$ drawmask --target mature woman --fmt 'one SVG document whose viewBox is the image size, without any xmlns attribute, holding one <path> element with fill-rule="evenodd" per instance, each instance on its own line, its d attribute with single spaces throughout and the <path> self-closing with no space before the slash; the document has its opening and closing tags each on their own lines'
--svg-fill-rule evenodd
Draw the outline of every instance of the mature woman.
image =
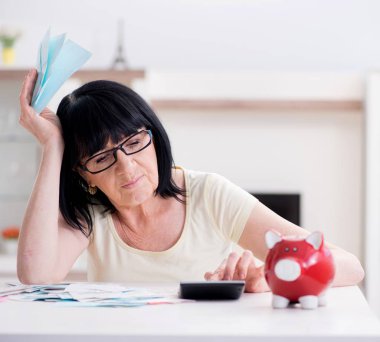
<svg viewBox="0 0 380 342">
<path fill-rule="evenodd" d="M 18 255 L 18 276 L 22 283 L 46 283 L 62 281 L 83 250 L 88 249 L 88 280 L 116 282 L 151 281 L 214 280 L 245 279 L 247 292 L 268 290 L 263 274 L 263 267 L 256 265 L 254 257 L 264 260 L 267 252 L 264 236 L 267 229 L 274 229 L 284 235 L 307 236 L 308 232 L 278 216 L 249 194 L 219 175 L 187 170 L 174 166 L 168 136 L 156 115 L 143 99 L 129 88 L 111 81 L 97 81 L 86 84 L 65 97 L 61 102 L 56 115 L 47 109 L 38 116 L 29 105 L 37 71 L 32 70 L 26 77 L 20 96 L 21 110 L 20 124 L 37 138 L 42 147 L 42 161 L 25 215 L 20 236 Z M 349 285 L 359 283 L 365 274 L 356 256 L 328 243 L 336 262 L 336 275 L 333 285 Z M 237 252 L 236 244 L 242 248 Z"/>
</svg>

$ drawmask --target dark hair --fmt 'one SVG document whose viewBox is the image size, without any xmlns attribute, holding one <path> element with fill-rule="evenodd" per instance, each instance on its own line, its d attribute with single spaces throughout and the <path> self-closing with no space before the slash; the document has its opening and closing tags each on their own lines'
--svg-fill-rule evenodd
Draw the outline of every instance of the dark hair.
<svg viewBox="0 0 380 342">
<path fill-rule="evenodd" d="M 75 171 L 82 159 L 92 155 L 104 148 L 110 139 L 115 145 L 126 135 L 131 135 L 139 129 L 144 127 L 152 132 L 157 159 L 159 182 L 154 194 L 166 198 L 173 197 L 182 202 L 180 195 L 186 196 L 186 191 L 177 187 L 173 180 L 171 169 L 174 164 L 169 138 L 159 119 L 151 108 L 139 95 L 129 88 L 121 84 L 110 81 L 100 80 L 87 83 L 62 99 L 57 110 L 57 115 L 60 119 L 65 146 L 61 168 L 59 202 L 60 210 L 67 223 L 74 228 L 79 229 L 88 237 L 92 232 L 93 224 L 89 206 L 99 204 L 105 206 L 105 212 L 109 211 L 114 212 L 115 208 L 104 193 L 99 190 L 92 196 L 86 191 L 87 185 L 83 178 Z M 88 228 L 87 232 L 85 228 L 84 221 Z"/>
</svg>

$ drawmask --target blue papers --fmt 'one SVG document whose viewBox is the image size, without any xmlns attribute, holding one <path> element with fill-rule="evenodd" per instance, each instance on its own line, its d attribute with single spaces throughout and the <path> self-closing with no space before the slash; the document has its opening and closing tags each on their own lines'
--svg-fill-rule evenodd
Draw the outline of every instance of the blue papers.
<svg viewBox="0 0 380 342">
<path fill-rule="evenodd" d="M 39 285 L 30 285 L 14 284 L 1 288 L 0 286 L 0 297 L 15 301 L 33 301 L 56 302 L 55 304 L 61 306 L 100 307 L 132 307 L 155 304 L 170 304 L 186 302 L 189 300 L 179 299 L 177 292 L 165 290 L 165 291 L 150 290 L 142 288 L 132 288 L 110 283 L 63 283 L 59 284 Z"/>
<path fill-rule="evenodd" d="M 62 34 L 54 37 L 50 37 L 50 28 L 45 35 L 40 45 L 37 64 L 38 77 L 35 86 L 31 102 L 32 106 L 38 114 L 45 108 L 54 95 L 66 80 L 84 64 L 90 58 L 91 53 L 69 39 L 66 40 L 66 35 Z"/>
</svg>

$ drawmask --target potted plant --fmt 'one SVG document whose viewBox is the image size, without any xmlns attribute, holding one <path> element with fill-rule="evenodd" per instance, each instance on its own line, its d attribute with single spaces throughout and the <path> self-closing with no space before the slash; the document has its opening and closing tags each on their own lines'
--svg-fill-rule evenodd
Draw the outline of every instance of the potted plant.
<svg viewBox="0 0 380 342">
<path fill-rule="evenodd" d="M 11 226 L 4 228 L 1 233 L 2 238 L 3 242 L 2 244 L 3 246 L 3 251 L 7 254 L 16 254 L 17 252 L 18 243 L 18 239 L 20 231 L 19 227 L 15 226 Z"/>
<path fill-rule="evenodd" d="M 3 64 L 8 65 L 10 65 L 14 63 L 15 58 L 14 45 L 17 40 L 21 35 L 21 32 L 17 30 L 14 30 L 3 28 L 1 29 L 0 30 L 0 40 L 2 47 L 2 58 Z"/>
</svg>

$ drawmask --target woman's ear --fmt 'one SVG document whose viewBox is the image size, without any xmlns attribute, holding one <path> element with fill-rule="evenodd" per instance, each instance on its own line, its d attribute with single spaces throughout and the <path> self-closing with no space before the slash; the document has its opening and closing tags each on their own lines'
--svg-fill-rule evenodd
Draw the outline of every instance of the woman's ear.
<svg viewBox="0 0 380 342">
<path fill-rule="evenodd" d="M 88 192 L 89 185 L 87 180 L 84 176 L 84 171 L 82 170 L 76 169 L 75 171 L 74 169 L 72 170 L 76 173 L 77 181 L 81 188 L 86 192 Z"/>
<path fill-rule="evenodd" d="M 84 182 L 88 183 L 86 176 L 86 172 L 83 170 L 78 166 L 74 168 L 73 167 L 72 171 L 77 173 L 83 180 Z"/>
</svg>

